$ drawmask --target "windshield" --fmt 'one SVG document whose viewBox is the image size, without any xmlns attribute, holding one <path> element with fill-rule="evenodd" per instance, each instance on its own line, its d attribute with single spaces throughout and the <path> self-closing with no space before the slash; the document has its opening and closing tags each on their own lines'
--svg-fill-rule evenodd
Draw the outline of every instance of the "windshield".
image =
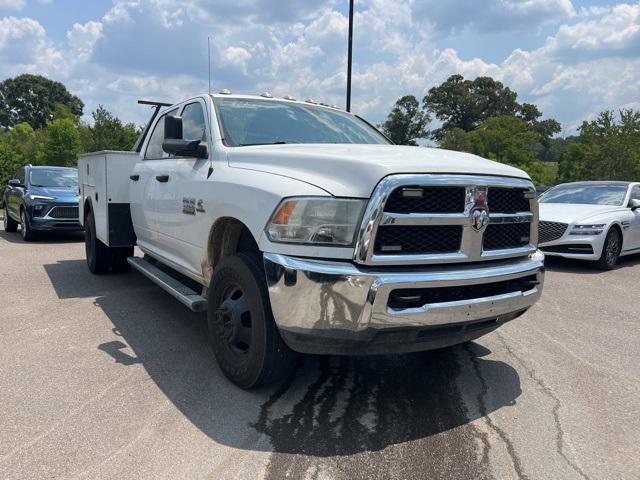
<svg viewBox="0 0 640 480">
<path fill-rule="evenodd" d="M 77 187 L 78 183 L 78 174 L 76 169 L 31 169 L 29 177 L 29 182 L 31 186 L 40 187 Z"/>
<path fill-rule="evenodd" d="M 597 205 L 610 205 L 621 206 L 624 201 L 628 187 L 624 185 L 560 185 L 549 190 L 542 195 L 539 199 L 540 203 L 584 204 Z"/>
<path fill-rule="evenodd" d="M 269 144 L 297 143 L 334 144 L 389 144 L 385 137 L 374 128 L 355 116 L 337 110 L 292 102 L 229 98 L 215 98 L 226 141 L 230 146 L 243 146 Z"/>
</svg>

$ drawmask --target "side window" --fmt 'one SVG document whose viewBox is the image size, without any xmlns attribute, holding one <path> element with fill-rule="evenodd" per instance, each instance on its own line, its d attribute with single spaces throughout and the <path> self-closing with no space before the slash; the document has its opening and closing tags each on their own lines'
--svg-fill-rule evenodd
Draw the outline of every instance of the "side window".
<svg viewBox="0 0 640 480">
<path fill-rule="evenodd" d="M 182 113 L 183 125 L 183 138 L 186 140 L 197 140 L 206 141 L 206 126 L 204 114 L 202 106 L 198 101 L 194 103 L 191 103 L 185 106 Z"/>
<path fill-rule="evenodd" d="M 151 135 L 146 149 L 144 159 L 157 159 L 168 158 L 169 154 L 162 149 L 162 144 L 164 140 L 164 121 L 165 115 L 175 115 L 178 109 L 176 108 L 162 115 L 157 122 Z"/>
<path fill-rule="evenodd" d="M 25 185 L 25 168 L 23 167 L 18 170 L 15 175 L 15 178 L 19 180 L 21 184 Z"/>
<path fill-rule="evenodd" d="M 633 199 L 640 200 L 640 185 L 637 185 L 633 187 L 630 198 Z"/>
</svg>

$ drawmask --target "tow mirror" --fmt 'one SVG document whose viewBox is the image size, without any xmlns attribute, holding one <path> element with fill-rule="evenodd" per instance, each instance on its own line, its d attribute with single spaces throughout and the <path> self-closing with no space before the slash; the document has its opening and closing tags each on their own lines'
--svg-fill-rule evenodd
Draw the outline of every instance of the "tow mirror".
<svg viewBox="0 0 640 480">
<path fill-rule="evenodd" d="M 8 185 L 12 187 L 18 187 L 22 186 L 20 180 L 16 179 L 11 179 L 10 181 L 9 179 Z"/>
<path fill-rule="evenodd" d="M 634 211 L 640 208 L 640 200 L 636 199 L 631 199 L 629 203 L 629 205 L 632 211 Z"/>
<path fill-rule="evenodd" d="M 177 155 L 175 156 L 202 158 L 206 158 L 208 154 L 206 145 L 202 144 L 200 140 L 183 140 L 183 124 L 182 117 L 167 115 L 164 118 L 164 140 L 162 146 L 163 150 L 167 153 Z"/>
</svg>

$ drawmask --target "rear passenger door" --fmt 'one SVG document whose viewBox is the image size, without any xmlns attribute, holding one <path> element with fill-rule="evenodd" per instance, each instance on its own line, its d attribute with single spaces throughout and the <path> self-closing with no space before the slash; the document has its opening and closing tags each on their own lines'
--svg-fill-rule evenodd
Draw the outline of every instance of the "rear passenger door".
<svg viewBox="0 0 640 480">
<path fill-rule="evenodd" d="M 200 276 L 203 239 L 197 238 L 194 232 L 199 231 L 198 222 L 207 222 L 205 199 L 205 190 L 212 186 L 207 180 L 209 174 L 210 158 L 200 159 L 189 157 L 166 158 L 156 163 L 158 174 L 167 177 L 165 182 L 156 182 L 154 194 L 158 210 L 157 221 L 158 240 L 163 256 L 193 274 Z M 206 145 L 209 153 L 211 152 L 209 116 L 205 102 L 201 99 L 197 99 L 184 105 L 180 113 L 183 124 L 183 139 L 188 140 L 199 140 Z"/>
</svg>

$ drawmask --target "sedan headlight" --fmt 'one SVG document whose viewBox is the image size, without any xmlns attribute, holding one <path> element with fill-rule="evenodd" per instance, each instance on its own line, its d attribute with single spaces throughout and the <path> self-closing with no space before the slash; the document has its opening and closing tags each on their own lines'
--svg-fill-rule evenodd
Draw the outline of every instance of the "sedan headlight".
<svg viewBox="0 0 640 480">
<path fill-rule="evenodd" d="M 28 198 L 32 200 L 49 201 L 55 200 L 55 198 L 53 197 L 42 195 L 33 194 L 29 194 L 28 197 Z"/>
<path fill-rule="evenodd" d="M 569 235 L 581 235 L 585 236 L 598 235 L 602 234 L 606 225 L 607 224 L 594 224 L 588 225 L 575 225 Z"/>
<path fill-rule="evenodd" d="M 277 207 L 265 230 L 268 237 L 272 242 L 307 244 L 319 244 L 341 246 L 350 246 L 354 244 L 354 238 L 357 230 L 366 204 L 366 200 L 350 199 L 299 197 L 286 199 Z"/>
</svg>

